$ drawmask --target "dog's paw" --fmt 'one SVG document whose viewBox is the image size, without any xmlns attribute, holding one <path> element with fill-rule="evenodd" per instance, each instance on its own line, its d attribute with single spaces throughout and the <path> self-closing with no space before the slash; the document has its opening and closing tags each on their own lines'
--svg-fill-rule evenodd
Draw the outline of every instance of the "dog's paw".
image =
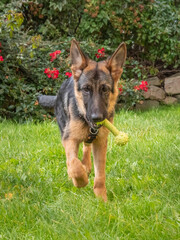
<svg viewBox="0 0 180 240">
<path fill-rule="evenodd" d="M 88 184 L 88 175 L 87 175 L 85 167 L 84 167 L 79 159 L 75 158 L 74 159 L 70 161 L 69 160 L 67 164 L 68 168 L 68 174 L 69 178 L 71 178 L 73 182 L 74 186 L 79 187 L 77 188 L 84 187 Z"/>
<path fill-rule="evenodd" d="M 107 202 L 107 197 L 106 188 L 94 188 L 94 192 L 96 196 L 96 197 L 100 198 L 105 202 Z"/>
<path fill-rule="evenodd" d="M 86 171 L 88 176 L 90 175 L 91 171 L 91 164 L 90 166 L 83 164 L 83 166 Z"/>
<path fill-rule="evenodd" d="M 94 184 L 94 192 L 96 196 L 97 197 L 101 198 L 105 203 L 107 200 L 107 193 L 105 185 L 105 180 L 100 178 L 99 179 L 95 179 Z"/>
</svg>

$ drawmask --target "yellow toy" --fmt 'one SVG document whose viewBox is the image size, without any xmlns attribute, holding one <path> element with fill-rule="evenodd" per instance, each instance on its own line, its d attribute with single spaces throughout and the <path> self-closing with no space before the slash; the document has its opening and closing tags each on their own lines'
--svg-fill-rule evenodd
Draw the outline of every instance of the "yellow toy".
<svg viewBox="0 0 180 240">
<path fill-rule="evenodd" d="M 125 133 L 120 131 L 110 122 L 106 119 L 104 120 L 95 124 L 100 125 L 102 125 L 108 129 L 108 130 L 112 132 L 112 133 L 115 137 L 115 142 L 116 144 L 121 146 L 126 144 L 128 141 L 128 135 Z"/>
</svg>

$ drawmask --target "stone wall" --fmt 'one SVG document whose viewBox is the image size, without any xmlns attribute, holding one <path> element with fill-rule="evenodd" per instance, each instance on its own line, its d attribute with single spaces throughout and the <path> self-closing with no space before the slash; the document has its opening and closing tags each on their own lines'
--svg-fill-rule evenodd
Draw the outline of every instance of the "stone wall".
<svg viewBox="0 0 180 240">
<path fill-rule="evenodd" d="M 146 99 L 140 102 L 141 103 L 136 104 L 136 109 L 144 110 L 153 107 L 157 107 L 161 104 L 167 104 L 165 105 L 180 103 L 180 73 L 178 73 L 173 75 L 162 80 L 157 77 L 150 78 L 146 80 L 148 83 L 148 91 L 144 93 L 144 97 Z"/>
</svg>

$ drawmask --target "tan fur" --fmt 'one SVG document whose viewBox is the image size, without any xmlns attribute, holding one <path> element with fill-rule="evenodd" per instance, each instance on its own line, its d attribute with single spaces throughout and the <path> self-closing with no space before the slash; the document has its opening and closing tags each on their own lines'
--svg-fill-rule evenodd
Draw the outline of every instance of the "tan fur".
<svg viewBox="0 0 180 240">
<path fill-rule="evenodd" d="M 108 107 L 108 111 L 109 113 L 113 112 L 117 99 L 118 95 L 118 90 L 116 82 L 114 85 L 114 93 L 110 92 L 109 101 Z"/>
<path fill-rule="evenodd" d="M 83 115 L 86 115 L 86 112 L 84 104 L 83 99 L 82 93 L 78 92 L 77 87 L 77 82 L 73 83 L 75 84 L 74 90 L 75 92 L 76 100 L 78 104 L 77 104 L 79 112 Z"/>
<path fill-rule="evenodd" d="M 99 132 L 97 139 L 92 143 L 93 147 L 94 165 L 95 172 L 94 187 L 94 192 L 97 197 L 101 197 L 104 201 L 107 201 L 106 187 L 105 184 L 106 177 L 105 173 L 106 161 L 107 143 L 108 130 L 106 128 L 102 127 Z"/>
<path fill-rule="evenodd" d="M 89 133 L 89 129 L 82 121 L 78 120 L 71 119 L 68 125 L 66 126 L 65 131 L 67 131 L 69 134 L 69 138 L 78 142 L 79 143 L 87 139 Z"/>
<path fill-rule="evenodd" d="M 79 70 L 76 66 L 72 65 L 71 68 L 72 74 L 75 81 L 79 81 L 78 80 L 82 72 L 82 70 Z"/>
<path fill-rule="evenodd" d="M 123 71 L 123 70 L 121 67 L 117 73 L 117 71 L 112 74 L 112 77 L 114 81 L 114 93 L 110 93 L 109 100 L 108 112 L 111 113 L 114 109 L 117 99 L 119 93 L 118 90 L 118 82 L 120 78 Z M 109 70 L 107 68 L 108 66 L 106 61 L 102 61 L 104 62 L 98 62 L 98 69 L 102 70 L 104 72 L 107 74 L 109 74 Z"/>
<path fill-rule="evenodd" d="M 81 70 L 85 68 L 87 66 L 88 62 L 88 60 L 83 53 L 80 48 L 78 43 L 74 38 L 71 43 L 70 53 L 71 59 L 71 60 L 74 59 L 74 63 L 73 61 L 71 68 L 73 74 L 74 80 L 78 80 L 78 76 L 80 76 L 81 72 Z M 74 49 L 75 51 L 75 55 L 73 58 Z"/>
<path fill-rule="evenodd" d="M 119 80 L 122 74 L 123 70 L 122 67 L 121 69 L 117 71 L 113 71 L 111 75 L 112 75 L 113 80 L 117 83 Z"/>
<path fill-rule="evenodd" d="M 88 144 L 88 145 L 84 143 L 83 146 L 83 155 L 82 164 L 85 166 L 87 174 L 89 175 L 90 174 L 92 165 L 91 160 L 91 145 Z"/>
<path fill-rule="evenodd" d="M 79 188 L 86 186 L 88 183 L 88 176 L 84 167 L 81 162 L 78 158 L 74 158 L 69 161 L 67 161 L 68 171 L 68 176 L 72 179 L 74 186 L 78 187 Z"/>
<path fill-rule="evenodd" d="M 62 136 L 67 137 L 65 136 L 69 135 L 69 138 L 78 142 L 78 145 L 81 141 L 82 142 L 87 139 L 89 133 L 89 129 L 87 125 L 83 121 L 76 119 L 73 118 L 73 114 L 72 105 L 71 103 L 69 107 L 69 113 L 70 111 L 71 118 L 69 122 L 68 121 L 64 130 L 64 135 Z M 80 133 L 81 130 L 81 135 Z"/>
<path fill-rule="evenodd" d="M 118 88 L 118 82 L 120 78 L 123 71 L 122 67 L 119 72 L 114 72 L 112 75 L 112 76 L 114 80 L 114 91 L 113 95 L 111 92 L 110 94 L 109 101 L 108 112 L 112 112 L 114 109 L 117 99 L 119 93 Z"/>
<path fill-rule="evenodd" d="M 84 69 L 84 74 L 85 74 L 90 71 L 96 68 L 97 62 L 93 61 L 94 60 L 89 60 L 87 67 Z"/>
<path fill-rule="evenodd" d="M 106 178 L 104 177 L 96 177 L 94 180 L 94 185 L 93 189 L 96 196 L 96 197 L 100 197 L 101 198 L 106 202 L 107 200 L 107 192 L 105 184 Z"/>
<path fill-rule="evenodd" d="M 101 61 L 103 62 L 98 62 L 98 69 L 106 73 L 107 74 L 109 74 L 109 71 L 107 67 L 107 62 L 105 61 Z"/>
<path fill-rule="evenodd" d="M 77 158 L 78 154 L 78 149 L 79 145 L 76 141 L 67 139 L 69 140 L 63 140 L 63 145 L 65 149 L 67 161 L 68 175 L 72 180 L 74 185 L 77 187 L 83 187 L 87 185 L 88 183 L 88 176 L 85 168 L 79 159 Z"/>
</svg>

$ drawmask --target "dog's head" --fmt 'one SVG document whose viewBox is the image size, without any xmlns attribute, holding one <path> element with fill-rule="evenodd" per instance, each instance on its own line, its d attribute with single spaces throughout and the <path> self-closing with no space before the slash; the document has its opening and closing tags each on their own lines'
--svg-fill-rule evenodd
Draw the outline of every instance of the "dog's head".
<svg viewBox="0 0 180 240">
<path fill-rule="evenodd" d="M 104 61 L 96 62 L 90 59 L 83 53 L 78 44 L 75 40 L 72 40 L 71 49 L 70 48 L 71 66 L 72 73 L 74 80 L 74 87 L 77 104 L 80 112 L 89 122 L 95 123 L 103 120 L 109 116 L 113 112 L 116 101 L 118 94 L 118 88 L 117 83 L 120 78 L 123 71 L 122 68 L 126 58 L 126 47 L 125 43 L 121 43 L 112 56 Z"/>
</svg>

